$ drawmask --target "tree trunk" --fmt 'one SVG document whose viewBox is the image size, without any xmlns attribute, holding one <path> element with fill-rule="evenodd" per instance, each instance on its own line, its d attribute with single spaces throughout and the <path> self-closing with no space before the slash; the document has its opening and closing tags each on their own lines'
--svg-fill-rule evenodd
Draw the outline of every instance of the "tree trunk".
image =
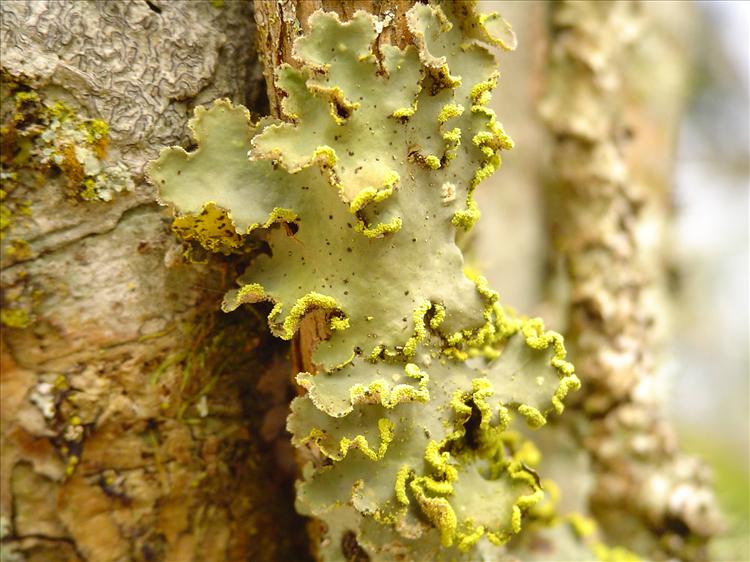
<svg viewBox="0 0 750 562">
<path fill-rule="evenodd" d="M 212 258 L 203 265 L 186 264 L 152 188 L 144 181 L 143 167 L 163 146 L 187 141 L 186 123 L 194 106 L 224 96 L 262 110 L 264 98 L 255 55 L 252 7 L 249 2 L 178 2 L 174 1 L 70 2 L 12 0 L 2 3 L 2 235 L 2 407 L 1 524 L 3 560 L 188 561 L 304 559 L 304 534 L 292 509 L 291 485 L 260 433 L 269 404 L 288 402 L 283 388 L 270 397 L 260 393 L 255 384 L 278 347 L 267 341 L 264 323 L 247 315 L 227 316 L 218 311 L 218 302 L 233 271 L 233 260 Z M 278 432 L 269 417 L 263 434 Z"/>
<path fill-rule="evenodd" d="M 564 2 L 552 6 L 547 93 L 541 110 L 555 139 L 551 175 L 554 179 L 549 196 L 551 242 L 562 261 L 569 288 L 568 338 L 572 359 L 584 384 L 582 411 L 587 420 L 581 438 L 592 459 L 595 480 L 590 507 L 611 542 L 622 544 L 649 558 L 676 557 L 683 560 L 706 558 L 706 540 L 717 531 L 718 514 L 706 469 L 696 460 L 681 453 L 664 414 L 659 389 L 668 314 L 666 284 L 667 231 L 671 209 L 670 176 L 676 133 L 687 84 L 682 52 L 654 7 L 630 2 Z"/>
</svg>

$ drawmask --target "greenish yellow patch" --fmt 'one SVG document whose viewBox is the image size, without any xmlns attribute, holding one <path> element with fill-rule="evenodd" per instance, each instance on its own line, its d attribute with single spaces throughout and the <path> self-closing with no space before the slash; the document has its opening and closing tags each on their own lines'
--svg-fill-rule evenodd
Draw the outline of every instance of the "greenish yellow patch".
<svg viewBox="0 0 750 562">
<path fill-rule="evenodd" d="M 0 322 L 4 325 L 12 328 L 16 328 L 20 329 L 29 327 L 32 322 L 31 316 L 27 310 L 22 308 L 2 308 L 0 311 Z"/>
</svg>

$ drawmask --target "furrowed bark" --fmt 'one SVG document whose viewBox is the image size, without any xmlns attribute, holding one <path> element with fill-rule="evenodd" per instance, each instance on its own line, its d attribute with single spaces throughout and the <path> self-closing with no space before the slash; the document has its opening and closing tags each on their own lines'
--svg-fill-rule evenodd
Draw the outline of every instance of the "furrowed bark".
<svg viewBox="0 0 750 562">
<path fill-rule="evenodd" d="M 170 1 L 74 2 L 12 1 L 2 2 L 3 208 L 3 323 L 2 344 L 2 462 L 0 471 L 2 558 L 9 561 L 254 560 L 302 559 L 289 483 L 281 476 L 260 436 L 262 417 L 272 401 L 258 392 L 256 382 L 275 347 L 267 342 L 262 321 L 218 313 L 218 301 L 233 273 L 231 260 L 214 260 L 201 267 L 185 263 L 164 211 L 155 202 L 155 191 L 143 178 L 144 165 L 165 145 L 187 142 L 186 124 L 194 106 L 223 96 L 253 106 L 264 97 L 257 80 L 250 2 L 174 2 Z M 105 201 L 81 183 L 83 166 L 72 158 L 54 164 L 29 151 L 40 137 L 57 139 L 61 119 L 89 124 L 96 118 L 107 132 L 98 146 L 104 164 L 122 163 L 133 186 Z"/>
<path fill-rule="evenodd" d="M 595 481 L 590 508 L 612 543 L 619 543 L 650 558 L 704 559 L 707 542 L 719 527 L 719 517 L 706 469 L 699 461 L 683 454 L 665 417 L 658 389 L 662 369 L 666 319 L 665 246 L 671 202 L 669 178 L 679 114 L 685 94 L 685 63 L 676 44 L 649 13 L 653 8 L 629 2 L 562 2 L 550 7 L 551 34 L 546 95 L 540 109 L 554 138 L 549 211 L 551 244 L 561 259 L 569 287 L 568 337 L 572 359 L 584 384 L 581 411 L 587 419 L 580 439 L 592 458 Z"/>
</svg>

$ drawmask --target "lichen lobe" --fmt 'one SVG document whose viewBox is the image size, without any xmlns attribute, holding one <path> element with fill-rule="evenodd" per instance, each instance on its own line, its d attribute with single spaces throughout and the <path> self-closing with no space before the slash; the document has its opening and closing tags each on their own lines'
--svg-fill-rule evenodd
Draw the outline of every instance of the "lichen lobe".
<svg viewBox="0 0 750 562">
<path fill-rule="evenodd" d="M 536 427 L 561 410 L 566 393 L 579 385 L 560 338 L 537 321 L 518 318 L 502 307 L 484 278 L 464 275 L 462 255 L 454 242 L 457 228 L 470 228 L 479 216 L 472 191 L 500 165 L 499 152 L 513 145 L 487 104 L 497 78 L 495 59 L 487 46 L 511 47 L 510 33 L 498 15 L 480 15 L 473 4 L 415 5 L 406 17 L 416 45 L 401 49 L 387 45 L 376 53 L 377 19 L 362 11 L 344 23 L 336 15 L 317 11 L 310 19 L 311 32 L 294 45 L 300 68 L 281 66 L 276 85 L 284 91 L 283 120 L 252 123 L 246 110 L 223 100 L 197 112 L 190 125 L 198 146 L 194 152 L 167 148 L 149 168 L 149 177 L 179 216 L 181 233 L 213 251 L 231 251 L 242 237 L 255 237 L 268 245 L 238 280 L 239 288 L 225 296 L 225 311 L 265 299 L 274 303 L 268 322 L 276 335 L 290 340 L 308 312 L 322 309 L 330 336 L 314 350 L 315 373 L 300 373 L 296 380 L 307 392 L 294 400 L 288 426 L 296 446 L 315 447 L 328 463 L 307 466 L 298 489 L 298 510 L 323 520 L 328 530 L 318 553 L 325 560 L 343 559 L 342 545 L 353 541 L 373 559 L 476 559 L 478 549 L 499 548 L 521 530 L 524 514 L 544 496 L 523 441 L 512 427 L 520 421 Z"/>
</svg>

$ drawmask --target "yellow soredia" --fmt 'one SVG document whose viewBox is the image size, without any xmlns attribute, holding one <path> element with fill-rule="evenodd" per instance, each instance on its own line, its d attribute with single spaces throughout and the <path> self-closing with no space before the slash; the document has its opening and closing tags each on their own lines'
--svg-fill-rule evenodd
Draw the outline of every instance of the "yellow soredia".
<svg viewBox="0 0 750 562">
<path fill-rule="evenodd" d="M 349 318 L 343 318 L 335 316 L 330 319 L 329 323 L 329 327 L 333 330 L 337 331 L 341 331 L 350 328 Z"/>
<path fill-rule="evenodd" d="M 543 414 L 537 409 L 532 406 L 524 404 L 518 407 L 518 412 L 525 417 L 527 422 L 530 427 L 537 428 L 545 425 L 547 421 Z"/>
<path fill-rule="evenodd" d="M 429 155 L 425 157 L 424 156 L 424 161 L 427 166 L 432 169 L 435 170 L 439 169 L 441 165 L 440 163 L 440 159 L 437 157 L 433 155 Z"/>
<path fill-rule="evenodd" d="M 596 523 L 592 518 L 584 516 L 578 513 L 571 513 L 566 516 L 566 518 L 577 535 L 582 538 L 586 538 L 592 536 L 596 531 L 597 527 Z"/>
<path fill-rule="evenodd" d="M 402 227 L 402 219 L 399 217 L 394 217 L 389 223 L 380 223 L 373 227 L 367 227 L 363 221 L 358 221 L 355 227 L 355 231 L 360 232 L 369 238 L 380 238 L 387 234 L 391 234 L 396 232 Z"/>
<path fill-rule="evenodd" d="M 321 309 L 331 311 L 339 310 L 339 306 L 336 300 L 332 297 L 314 292 L 312 292 L 299 299 L 292 308 L 283 323 L 280 337 L 287 340 L 292 338 L 302 318 L 310 311 L 314 309 Z"/>
<path fill-rule="evenodd" d="M 459 104 L 445 104 L 438 115 L 438 123 L 443 124 L 450 119 L 461 115 L 464 111 L 464 107 Z"/>
<path fill-rule="evenodd" d="M 396 476 L 395 492 L 398 502 L 404 505 L 408 505 L 409 501 L 406 490 L 406 484 L 411 473 L 411 471 L 408 465 L 403 465 L 399 470 Z"/>
</svg>

